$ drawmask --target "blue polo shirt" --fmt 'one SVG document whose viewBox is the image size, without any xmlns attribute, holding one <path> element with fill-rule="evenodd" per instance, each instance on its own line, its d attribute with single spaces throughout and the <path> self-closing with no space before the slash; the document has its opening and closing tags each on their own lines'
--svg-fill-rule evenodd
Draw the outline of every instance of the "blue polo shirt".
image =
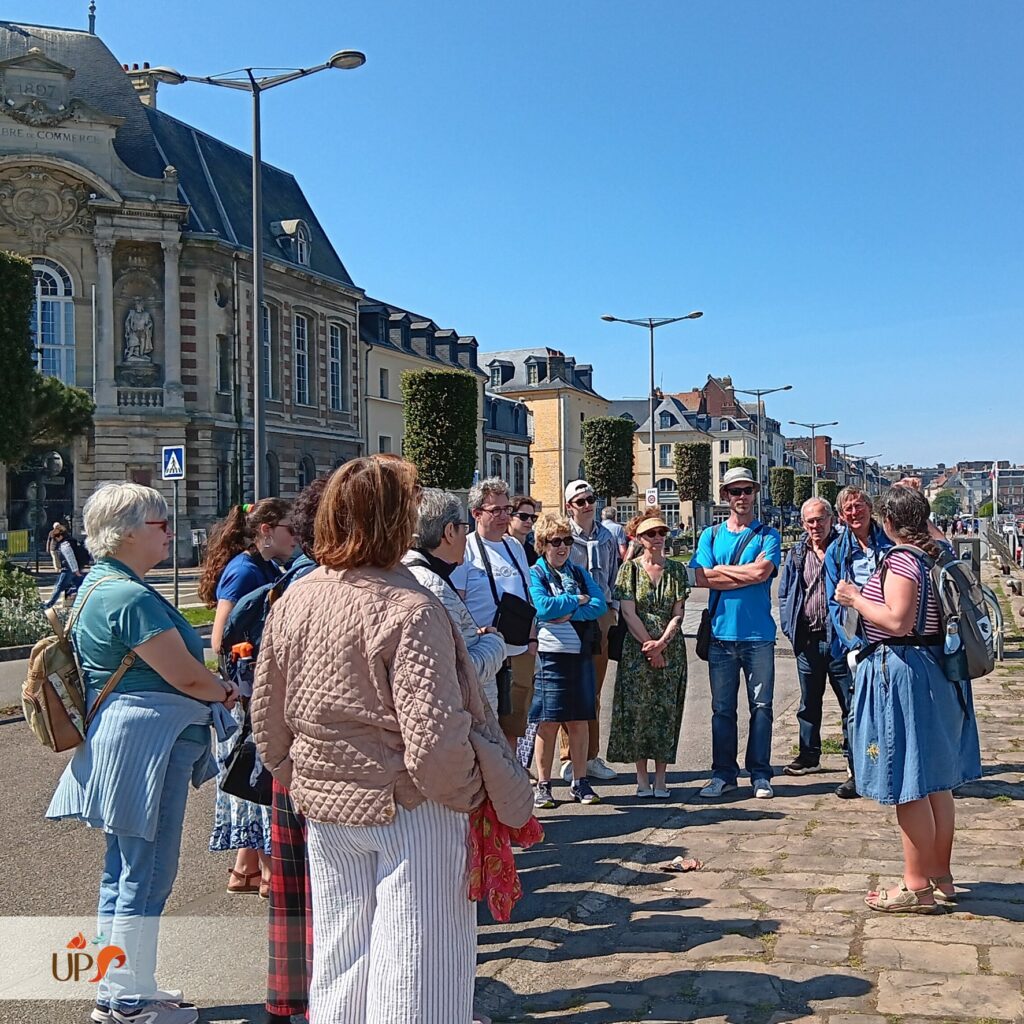
<svg viewBox="0 0 1024 1024">
<path fill-rule="evenodd" d="M 771 612 L 771 577 L 766 581 L 727 591 L 709 591 L 709 607 L 715 607 L 712 623 L 712 633 L 715 639 L 727 641 L 772 642 L 776 639 L 776 625 Z M 690 562 L 690 567 L 708 569 L 730 562 L 736 549 L 752 531 L 761 526 L 756 519 L 751 525 L 733 534 L 724 523 L 715 530 L 707 527 L 701 534 L 696 551 Z M 773 563 L 776 572 L 781 562 L 781 539 L 777 530 L 769 527 L 761 527 L 760 532 L 749 541 L 737 564 L 752 564 L 762 552 Z"/>
</svg>

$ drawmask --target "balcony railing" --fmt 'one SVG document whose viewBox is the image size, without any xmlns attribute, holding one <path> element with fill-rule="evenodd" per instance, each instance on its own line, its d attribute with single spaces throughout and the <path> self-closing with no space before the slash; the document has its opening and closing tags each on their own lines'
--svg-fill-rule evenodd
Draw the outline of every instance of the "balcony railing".
<svg viewBox="0 0 1024 1024">
<path fill-rule="evenodd" d="M 119 387 L 117 394 L 117 403 L 119 407 L 137 409 L 158 408 L 164 406 L 164 392 L 162 388 L 133 388 Z"/>
</svg>

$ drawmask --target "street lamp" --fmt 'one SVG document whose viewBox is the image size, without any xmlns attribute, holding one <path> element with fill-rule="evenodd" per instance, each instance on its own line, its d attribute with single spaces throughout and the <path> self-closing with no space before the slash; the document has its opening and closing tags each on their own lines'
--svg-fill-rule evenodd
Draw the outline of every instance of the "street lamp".
<svg viewBox="0 0 1024 1024">
<path fill-rule="evenodd" d="M 811 423 L 806 423 L 798 421 L 788 421 L 790 425 L 795 425 L 805 427 L 811 431 L 812 496 L 817 497 L 817 470 L 818 466 L 816 456 L 816 446 L 815 442 L 816 432 L 817 428 L 838 425 L 838 421 Z"/>
<path fill-rule="evenodd" d="M 757 494 L 757 515 L 759 522 L 762 517 L 762 491 L 763 487 L 762 470 L 762 437 L 761 422 L 763 414 L 763 396 L 774 393 L 787 391 L 793 389 L 791 384 L 780 387 L 765 389 L 745 389 L 733 388 L 734 392 L 756 396 L 757 400 L 757 410 L 756 461 L 758 489 Z"/>
<path fill-rule="evenodd" d="M 649 432 L 650 454 L 650 487 L 657 488 L 656 469 L 655 440 L 655 349 L 654 345 L 655 329 L 684 320 L 694 320 L 703 316 L 703 311 L 695 310 L 683 316 L 675 317 L 627 319 L 605 314 L 600 317 L 603 321 L 624 323 L 647 328 L 649 332 L 650 391 L 649 396 Z"/>
<path fill-rule="evenodd" d="M 360 67 L 367 61 L 364 53 L 352 50 L 334 52 L 324 63 L 309 68 L 277 69 L 245 68 L 212 76 L 187 76 L 170 67 L 151 68 L 149 74 L 156 81 L 173 86 L 192 82 L 250 92 L 253 103 L 252 181 L 253 292 L 252 310 L 253 416 L 254 501 L 266 496 L 268 473 L 266 463 L 266 419 L 262 349 L 262 313 L 264 293 L 262 169 L 261 146 L 261 93 L 275 87 L 329 69 L 349 70 Z M 263 75 L 255 74 L 261 71 L 272 71 L 277 73 Z"/>
<path fill-rule="evenodd" d="M 864 441 L 857 441 L 859 442 L 845 443 L 839 443 L 833 442 L 833 448 L 842 449 L 843 452 L 844 466 L 848 466 L 848 457 L 847 453 L 849 448 L 855 447 L 864 444 Z"/>
<path fill-rule="evenodd" d="M 876 454 L 864 457 L 861 457 L 863 465 L 862 474 L 862 488 L 866 490 L 866 470 L 870 461 L 880 458 L 882 453 L 876 453 Z"/>
</svg>

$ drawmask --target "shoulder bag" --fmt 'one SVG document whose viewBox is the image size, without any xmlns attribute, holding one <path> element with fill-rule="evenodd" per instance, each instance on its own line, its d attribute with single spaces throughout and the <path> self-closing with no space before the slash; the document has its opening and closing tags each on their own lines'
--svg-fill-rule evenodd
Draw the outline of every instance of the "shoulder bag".
<svg viewBox="0 0 1024 1024">
<path fill-rule="evenodd" d="M 499 595 L 486 548 L 478 535 L 474 534 L 478 550 L 482 559 L 496 609 L 492 624 L 510 646 L 525 646 L 529 641 L 536 612 L 529 601 L 507 592 Z M 502 542 L 510 560 L 521 578 L 525 593 L 529 595 L 529 583 L 507 542 L 503 537 Z"/>
<path fill-rule="evenodd" d="M 711 643 L 713 639 L 712 626 L 712 621 L 721 597 L 721 591 L 715 590 L 707 607 L 703 610 L 696 635 L 695 652 L 699 659 L 708 661 Z M 727 564 L 736 565 L 753 537 L 761 534 L 763 527 L 760 523 L 756 530 L 751 530 L 734 551 L 732 556 Z M 714 557 L 714 543 L 719 527 L 715 525 L 712 529 L 711 545 L 712 549 L 712 557 Z"/>
<path fill-rule="evenodd" d="M 607 635 L 607 642 L 608 658 L 617 662 L 621 660 L 625 638 L 628 628 L 620 608 L 617 621 L 609 629 Z M 636 592 L 637 568 L 635 560 L 630 560 L 631 582 L 634 598 Z"/>
</svg>

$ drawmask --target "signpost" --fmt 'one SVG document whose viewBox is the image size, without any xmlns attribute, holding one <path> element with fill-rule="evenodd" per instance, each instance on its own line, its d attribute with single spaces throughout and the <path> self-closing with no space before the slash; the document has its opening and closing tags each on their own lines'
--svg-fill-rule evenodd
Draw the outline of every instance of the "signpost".
<svg viewBox="0 0 1024 1024">
<path fill-rule="evenodd" d="M 645 503 L 647 507 L 658 506 L 659 494 L 657 487 L 652 487 L 645 490 Z"/>
<path fill-rule="evenodd" d="M 173 570 L 173 602 L 177 609 L 179 598 L 178 522 L 179 490 L 179 482 L 185 478 L 185 445 L 162 446 L 161 476 L 163 480 L 173 482 L 172 530 Z"/>
</svg>

